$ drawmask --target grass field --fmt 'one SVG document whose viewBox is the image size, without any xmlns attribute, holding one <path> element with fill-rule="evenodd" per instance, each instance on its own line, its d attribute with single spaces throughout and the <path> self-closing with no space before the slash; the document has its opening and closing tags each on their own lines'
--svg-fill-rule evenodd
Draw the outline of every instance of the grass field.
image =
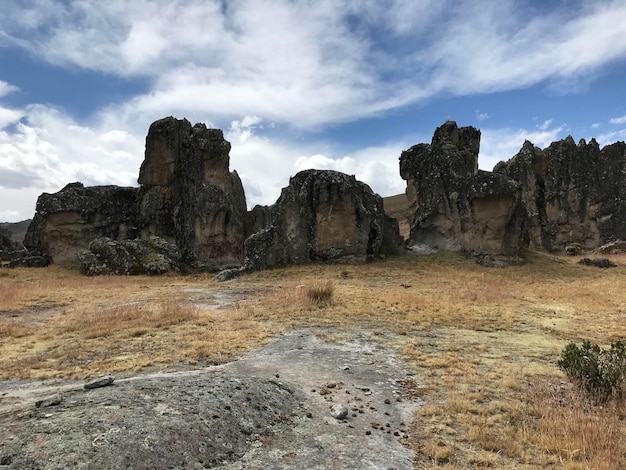
<svg viewBox="0 0 626 470">
<path fill-rule="evenodd" d="M 412 390 L 426 402 L 416 415 L 406 442 L 418 455 L 417 468 L 530 468 L 603 469 L 626 468 L 626 432 L 624 403 L 613 401 L 603 406 L 594 405 L 572 386 L 555 364 L 567 342 L 589 339 L 604 346 L 626 337 L 626 257 L 612 257 L 619 267 L 605 270 L 581 266 L 570 259 L 527 253 L 523 265 L 502 269 L 483 268 L 462 255 L 442 252 L 422 257 L 399 257 L 359 266 L 342 265 L 294 267 L 255 273 L 224 284 L 214 284 L 210 275 L 147 277 L 84 277 L 66 268 L 0 270 L 0 377 L 34 379 L 52 382 L 68 378 L 78 379 L 108 373 L 124 376 L 151 369 L 169 370 L 223 362 L 264 344 L 283 331 L 307 326 L 329 341 L 338 341 L 359 330 L 373 331 L 375 339 L 404 358 L 415 373 Z"/>
</svg>

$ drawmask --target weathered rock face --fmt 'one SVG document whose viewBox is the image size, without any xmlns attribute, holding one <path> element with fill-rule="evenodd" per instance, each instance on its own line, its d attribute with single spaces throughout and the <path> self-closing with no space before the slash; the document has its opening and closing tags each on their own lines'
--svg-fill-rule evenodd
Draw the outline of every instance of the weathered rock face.
<svg viewBox="0 0 626 470">
<path fill-rule="evenodd" d="M 112 240 L 108 238 L 98 238 L 91 241 L 87 250 L 78 251 L 81 273 L 88 275 L 129 275 L 146 274 L 150 275 L 161 274 L 168 272 L 175 272 L 179 273 L 184 270 L 184 261 L 177 246 L 169 243 L 158 237 L 152 236 L 146 239 L 122 240 Z"/>
<path fill-rule="evenodd" d="M 331 171 L 304 171 L 293 177 L 275 205 L 263 208 L 257 207 L 248 215 L 242 184 L 236 172 L 229 172 L 229 144 L 219 130 L 169 117 L 152 123 L 147 136 L 145 158 L 139 173 L 140 188 L 121 188 L 113 186 L 85 187 L 79 183 L 72 183 L 55 194 L 44 194 L 38 199 L 37 212 L 25 239 L 25 246 L 33 252 L 48 255 L 57 263 L 77 263 L 79 253 L 83 271 L 90 274 L 116 273 L 123 274 L 162 272 L 190 265 L 212 269 L 239 268 L 245 262 L 245 269 L 257 269 L 278 265 L 307 263 L 313 261 L 362 261 L 399 250 L 402 244 L 397 222 L 384 213 L 382 199 L 354 177 Z M 178 248 L 173 259 L 150 245 L 155 237 Z"/>
<path fill-rule="evenodd" d="M 112 240 L 148 239 L 152 236 L 158 236 L 177 246 L 186 261 L 212 269 L 218 269 L 242 263 L 247 214 L 245 196 L 241 182 L 236 172 L 229 173 L 229 158 L 230 144 L 224 140 L 221 130 L 208 129 L 202 124 L 191 125 L 188 120 L 178 120 L 171 117 L 157 121 L 151 125 L 146 141 L 146 152 L 139 176 L 140 188 L 122 188 L 114 186 L 85 187 L 80 183 L 71 183 L 56 194 L 43 194 L 38 198 L 37 211 L 23 243 L 31 252 L 49 255 L 56 264 L 74 264 L 78 262 L 77 253 L 88 248 L 92 240 L 105 237 Z"/>
<path fill-rule="evenodd" d="M 140 192 L 140 221 L 142 237 L 157 235 L 176 243 L 187 258 L 196 258 L 212 269 L 241 264 L 243 256 L 243 242 L 245 237 L 247 210 L 243 187 L 236 172 L 229 173 L 229 159 L 230 143 L 224 140 L 222 132 L 216 129 L 207 129 L 204 124 L 191 125 L 186 119 L 178 120 L 171 117 L 157 121 L 151 125 L 146 140 L 146 154 L 139 174 Z"/>
<path fill-rule="evenodd" d="M 250 269 L 260 269 L 278 265 L 307 263 L 313 261 L 332 261 L 339 260 L 357 262 L 373 259 L 386 250 L 390 252 L 398 250 L 402 242 L 399 233 L 397 221 L 384 214 L 382 199 L 365 184 L 348 175 L 334 171 L 305 170 L 291 178 L 289 186 L 283 189 L 278 201 L 271 207 L 256 207 L 251 214 L 253 234 L 245 240 L 246 267 Z"/>
<path fill-rule="evenodd" d="M 521 204 L 521 192 L 517 183 L 504 175 L 478 170 L 478 156 L 480 141 L 480 131 L 472 127 L 459 128 L 455 122 L 449 121 L 435 131 L 431 144 L 418 144 L 403 152 L 400 158 L 400 174 L 407 182 L 407 197 L 415 214 L 411 226 L 409 243 L 413 245 L 424 245 L 451 250 L 463 250 L 478 255 L 488 255 L 502 257 L 516 257 L 522 242 L 521 231 L 524 213 Z"/>
<path fill-rule="evenodd" d="M 10 230 L 3 228 L 5 227 L 0 227 L 0 251 L 12 251 L 18 248 L 12 239 L 12 235 Z"/>
<path fill-rule="evenodd" d="M 620 142 L 604 147 L 601 151 L 594 138 L 587 144 L 583 139 L 577 144 L 569 137 L 552 144 L 542 151 L 527 140 L 517 155 L 506 162 L 499 163 L 493 172 L 514 179 L 520 183 L 526 218 L 524 236 L 530 247 L 560 253 L 565 252 L 567 247 L 577 245 L 583 250 L 593 249 L 612 241 L 626 238 L 626 143 Z"/>
<path fill-rule="evenodd" d="M 137 188 L 127 188 L 112 186 L 85 187 L 80 183 L 71 183 L 55 194 L 44 193 L 38 198 L 36 212 L 24 240 L 25 247 L 33 253 L 49 256 L 57 264 L 77 264 L 77 252 L 87 248 L 91 240 L 101 237 L 116 239 L 136 238 L 138 234 Z"/>
</svg>

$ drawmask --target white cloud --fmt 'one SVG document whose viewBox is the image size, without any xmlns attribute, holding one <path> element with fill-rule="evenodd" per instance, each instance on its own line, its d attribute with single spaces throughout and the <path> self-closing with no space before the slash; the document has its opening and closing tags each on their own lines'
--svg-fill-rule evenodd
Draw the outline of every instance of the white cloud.
<svg viewBox="0 0 626 470">
<path fill-rule="evenodd" d="M 230 139 L 235 140 L 237 143 L 242 144 L 251 137 L 253 132 L 254 128 L 262 122 L 262 120 L 255 116 L 246 116 L 240 120 L 236 120 L 232 121 L 230 126 L 230 130 L 228 134 Z"/>
<path fill-rule="evenodd" d="M 7 108 L 0 106 L 0 130 L 6 127 L 7 125 L 15 122 L 22 118 L 24 115 L 23 111 Z"/>
<path fill-rule="evenodd" d="M 307 157 L 301 157 L 296 160 L 295 166 L 298 171 L 309 169 L 333 170 L 348 174 L 353 175 L 359 180 L 369 185 L 373 191 L 384 197 L 404 192 L 407 183 L 401 179 L 399 172 L 399 157 L 402 151 L 419 142 L 411 142 L 404 140 L 380 146 L 364 148 L 356 151 L 347 156 L 333 158 L 319 154 L 315 154 Z"/>
<path fill-rule="evenodd" d="M 485 112 L 486 113 L 481 113 L 479 109 L 477 109 L 475 113 L 476 117 L 479 121 L 484 121 L 489 118 L 489 114 Z"/>
<path fill-rule="evenodd" d="M 615 118 L 612 118 L 608 121 L 612 124 L 626 124 L 626 115 L 623 116 Z"/>
<path fill-rule="evenodd" d="M 501 161 L 506 161 L 518 153 L 525 140 L 529 141 L 539 148 L 545 148 L 555 141 L 561 139 L 566 128 L 564 124 L 556 126 L 552 124 L 552 120 L 546 120 L 533 129 L 486 128 L 481 130 L 481 142 L 479 158 L 478 162 L 481 169 L 491 171 L 496 164 Z"/>
<path fill-rule="evenodd" d="M 399 176 L 399 156 L 403 150 L 422 140 L 415 136 L 380 146 L 360 149 L 347 155 L 334 157 L 315 152 L 321 148 L 331 156 L 337 152 L 323 145 L 303 145 L 296 142 L 283 142 L 268 139 L 253 133 L 247 134 L 242 140 L 239 133 L 226 132 L 225 137 L 231 141 L 231 170 L 236 169 L 244 184 L 248 205 L 252 207 L 257 204 L 266 205 L 272 204 L 279 198 L 281 189 L 289 185 L 289 178 L 300 171 L 308 169 L 330 169 L 353 175 L 370 186 L 372 190 L 383 196 L 397 194 L 404 191 L 406 184 Z"/>
<path fill-rule="evenodd" d="M 42 191 L 41 190 L 25 188 L 26 189 L 8 189 L 0 186 L 0 200 L 2 203 L 0 206 L 0 222 L 16 222 L 32 218 L 35 212 L 35 205 L 37 198 Z"/>
<path fill-rule="evenodd" d="M 18 122 L 11 133 L 0 130 L 0 189 L 6 196 L 1 198 L 0 212 L 18 211 L 17 219 L 32 218 L 36 197 L 42 192 L 56 192 L 69 182 L 80 181 L 87 185 L 114 184 L 124 186 L 135 185 L 144 150 L 144 137 L 136 137 L 121 129 L 91 128 L 79 125 L 69 117 L 58 110 L 40 105 L 25 108 L 25 122 Z"/>
<path fill-rule="evenodd" d="M 614 143 L 617 141 L 626 141 L 626 128 L 606 133 L 599 135 L 596 139 L 598 143 L 601 147 Z"/>
<path fill-rule="evenodd" d="M 11 210 L 7 210 L 3 211 L 0 211 L 0 222 L 17 222 L 25 219 L 19 219 L 20 216 L 19 211 Z"/>
<path fill-rule="evenodd" d="M 531 16 L 513 0 L 491 3 L 394 0 L 381 1 L 365 0 L 311 2 L 279 0 L 274 2 L 198 0 L 110 0 L 106 2 L 91 0 L 58 4 L 49 0 L 30 7 L 10 3 L 0 25 L 6 35 L 2 41 L 17 44 L 45 60 L 64 66 L 71 65 L 121 76 L 149 76 L 155 81 L 152 89 L 116 110 L 129 121 L 150 122 L 166 113 L 181 115 L 208 114 L 213 121 L 228 122 L 241 116 L 257 116 L 266 121 L 308 127 L 366 117 L 419 101 L 446 90 L 460 95 L 512 89 L 533 85 L 547 79 L 562 83 L 588 76 L 592 71 L 626 55 L 626 40 L 621 25 L 626 23 L 626 6 L 621 2 L 596 2 L 578 10 L 553 8 Z"/>
<path fill-rule="evenodd" d="M 0 81 L 0 98 L 19 90 L 19 88 L 15 86 L 1 80 Z"/>
<path fill-rule="evenodd" d="M 491 92 L 522 88 L 550 79 L 563 83 L 584 77 L 599 67 L 626 57 L 626 39 L 622 26 L 626 21 L 626 5 L 622 2 L 599 2 L 589 3 L 579 9 L 556 10 L 529 17 L 526 9 L 519 8 L 518 2 L 508 0 L 500 2 L 464 2 L 463 7 L 454 9 L 445 22 L 439 26 L 437 39 L 424 51 L 418 51 L 414 57 L 415 61 L 433 67 L 433 89 L 450 90 L 455 93 L 462 94 Z"/>
</svg>

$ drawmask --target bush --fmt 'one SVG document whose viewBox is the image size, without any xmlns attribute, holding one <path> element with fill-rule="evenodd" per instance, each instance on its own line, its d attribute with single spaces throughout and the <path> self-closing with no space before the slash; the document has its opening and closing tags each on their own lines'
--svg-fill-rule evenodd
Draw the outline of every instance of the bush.
<svg viewBox="0 0 626 470">
<path fill-rule="evenodd" d="M 306 292 L 306 296 L 308 300 L 312 305 L 320 306 L 325 306 L 331 303 L 334 291 L 334 284 L 330 280 L 324 283 L 320 283 L 308 288 Z"/>
<path fill-rule="evenodd" d="M 606 350 L 586 339 L 579 348 L 575 343 L 568 344 L 562 353 L 561 358 L 557 363 L 573 382 L 581 386 L 590 394 L 601 401 L 606 401 L 616 394 L 621 394 L 621 386 L 626 376 L 626 345 L 620 341 L 612 344 L 610 349 Z"/>
</svg>

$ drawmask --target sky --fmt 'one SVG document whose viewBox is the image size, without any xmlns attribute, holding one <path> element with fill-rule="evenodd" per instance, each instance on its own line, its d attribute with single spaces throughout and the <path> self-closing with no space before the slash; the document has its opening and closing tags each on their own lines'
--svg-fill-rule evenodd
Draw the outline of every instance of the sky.
<svg viewBox="0 0 626 470">
<path fill-rule="evenodd" d="M 574 140 L 596 138 L 601 146 L 626 139 L 626 0 L 580 0 L 106 0 L 3 0 L 0 15 L 0 221 L 17 221 L 33 217 L 37 197 L 44 192 L 55 193 L 70 182 L 98 185 L 136 186 L 150 123 L 168 115 L 222 129 L 232 146 L 230 168 L 240 173 L 249 206 L 274 203 L 295 172 L 309 168 L 332 169 L 355 175 L 383 197 L 404 192 L 407 183 L 399 177 L 398 159 L 402 151 L 420 142 L 430 142 L 435 128 L 449 120 L 482 130 L 479 167 L 490 171 L 498 161 L 511 159 L 527 139 L 542 148 L 571 134 Z"/>
</svg>

